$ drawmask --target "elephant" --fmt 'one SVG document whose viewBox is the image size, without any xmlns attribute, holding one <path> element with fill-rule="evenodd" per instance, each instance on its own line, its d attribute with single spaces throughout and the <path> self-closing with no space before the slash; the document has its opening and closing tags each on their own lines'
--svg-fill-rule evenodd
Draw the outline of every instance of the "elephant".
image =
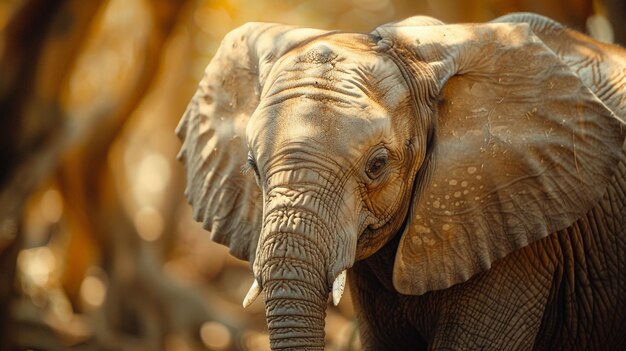
<svg viewBox="0 0 626 351">
<path fill-rule="evenodd" d="M 324 350 L 324 317 L 330 300 L 337 305 L 348 283 L 364 350 L 479 349 L 608 349 L 626 349 L 626 51 L 618 46 L 602 43 L 536 14 L 516 13 L 486 23 L 446 24 L 432 17 L 418 16 L 380 26 L 369 33 L 330 31 L 267 23 L 248 23 L 230 32 L 223 40 L 176 130 L 182 144 L 179 157 L 186 168 L 186 196 L 193 209 L 193 218 L 203 224 L 215 242 L 228 246 L 231 254 L 249 262 L 254 281 L 243 303 L 245 307 L 263 294 L 271 349 Z"/>
</svg>

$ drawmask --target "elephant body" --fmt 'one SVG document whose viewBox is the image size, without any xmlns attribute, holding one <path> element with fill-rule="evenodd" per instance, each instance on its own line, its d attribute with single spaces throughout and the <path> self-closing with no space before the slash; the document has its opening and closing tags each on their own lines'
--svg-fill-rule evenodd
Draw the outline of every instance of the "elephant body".
<svg viewBox="0 0 626 351">
<path fill-rule="evenodd" d="M 492 268 L 463 283 L 444 290 L 430 292 L 420 296 L 406 296 L 395 291 L 390 278 L 397 244 L 397 239 L 369 259 L 356 263 L 351 272 L 350 285 L 365 349 L 378 350 L 450 349 L 525 350 L 622 350 L 626 345 L 626 259 L 626 164 L 622 162 L 614 180 L 601 202 L 572 226 L 541 239 L 495 263 Z"/>
<path fill-rule="evenodd" d="M 233 255 L 250 262 L 254 280 L 243 307 L 264 294 L 271 349 L 324 350 L 324 320 L 329 294 L 336 305 L 349 282 L 365 350 L 445 349 L 626 349 L 626 50 L 594 40 L 541 16 L 514 13 L 485 24 L 446 25 L 435 19 L 419 16 L 381 26 L 368 34 L 332 32 L 266 23 L 249 23 L 229 33 L 209 66 L 176 132 L 184 142 L 179 156 L 187 168 L 187 197 L 193 207 L 193 216 L 211 232 L 212 239 L 229 247 Z"/>
</svg>

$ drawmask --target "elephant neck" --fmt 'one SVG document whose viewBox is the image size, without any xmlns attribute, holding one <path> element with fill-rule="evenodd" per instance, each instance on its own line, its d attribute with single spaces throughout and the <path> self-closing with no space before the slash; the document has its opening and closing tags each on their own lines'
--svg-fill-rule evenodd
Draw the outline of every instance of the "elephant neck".
<svg viewBox="0 0 626 351">
<path fill-rule="evenodd" d="M 392 279 L 393 275 L 393 270 L 395 258 L 402 232 L 400 230 L 392 239 L 373 255 L 362 261 L 355 263 L 355 266 L 367 266 L 371 272 L 373 276 L 386 290 L 396 292 L 396 289 L 394 288 Z"/>
</svg>

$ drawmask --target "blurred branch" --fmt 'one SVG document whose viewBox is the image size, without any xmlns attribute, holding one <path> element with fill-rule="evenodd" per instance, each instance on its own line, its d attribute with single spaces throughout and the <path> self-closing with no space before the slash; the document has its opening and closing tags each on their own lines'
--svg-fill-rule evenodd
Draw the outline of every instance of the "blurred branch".
<svg viewBox="0 0 626 351">
<path fill-rule="evenodd" d="M 28 1 L 18 5 L 14 15 L 9 20 L 4 32 L 4 47 L 0 61 L 0 109 L 3 113 L 3 126 L 0 130 L 0 159 L 2 163 L 0 170 L 0 185 L 4 185 L 9 179 L 20 157 L 25 154 L 29 145 L 25 145 L 20 139 L 25 123 L 22 119 L 26 103 L 31 98 L 36 78 L 37 66 L 47 31 L 56 14 L 60 4 L 58 1 Z"/>
<path fill-rule="evenodd" d="M 9 321 L 9 302 L 13 294 L 15 263 L 21 244 L 22 210 L 26 200 L 39 183 L 53 172 L 63 147 L 64 123 L 57 95 L 83 41 L 89 25 L 99 6 L 99 1 L 38 1 L 33 0 L 21 3 L 3 32 L 5 45 L 0 62 L 0 109 L 3 113 L 2 127 L 0 131 L 0 206 L 0 284 L 0 334 L 0 348 L 5 349 L 10 345 L 14 324 Z"/>
<path fill-rule="evenodd" d="M 63 162 L 60 180 L 63 194 L 72 213 L 79 215 L 80 227 L 93 235 L 102 251 L 105 269 L 112 263 L 116 250 L 123 249 L 134 250 L 138 248 L 132 223 L 123 209 L 120 197 L 116 190 L 110 165 L 106 160 L 111 147 L 133 112 L 142 101 L 156 77 L 164 46 L 186 1 L 152 2 L 155 26 L 144 44 L 142 61 L 137 64 L 138 72 L 133 82 L 128 86 L 122 88 L 125 94 L 119 94 L 123 98 L 120 102 L 114 98 L 94 104 L 90 110 L 83 113 L 77 120 L 83 121 L 75 133 L 76 143 L 68 153 Z M 113 215 L 124 222 L 123 234 L 117 234 L 121 229 L 112 230 L 109 217 Z M 154 10 L 163 4 L 171 4 L 171 12 L 164 14 Z M 126 243 L 120 248 L 115 249 L 118 241 Z M 118 235 L 119 239 L 111 240 Z"/>
<path fill-rule="evenodd" d="M 25 199 L 42 180 L 54 171 L 59 156 L 65 145 L 64 137 L 67 132 L 64 116 L 59 104 L 58 95 L 88 31 L 89 26 L 99 7 L 100 2 L 73 0 L 64 2 L 56 1 L 36 1 L 32 0 L 23 4 L 10 21 L 5 31 L 6 45 L 3 56 L 0 60 L 0 77 L 8 77 L 0 84 L 0 110 L 6 113 L 0 133 L 2 168 L 0 176 L 0 221 L 9 218 L 13 218 L 20 212 Z"/>
<path fill-rule="evenodd" d="M 95 344 L 91 341 L 82 342 L 71 346 L 71 347 L 61 341 L 53 328 L 47 323 L 45 314 L 40 307 L 35 306 L 29 299 L 17 299 L 11 302 L 12 313 L 16 323 L 20 325 L 20 328 L 16 328 L 14 339 L 18 341 L 18 346 L 20 350 L 25 349 L 30 349 L 52 351 L 68 351 L 66 350 L 79 351 L 98 350 Z"/>
<path fill-rule="evenodd" d="M 76 137 L 81 139 L 64 160 L 60 180 L 62 192 L 71 211 L 80 222 L 79 228 L 74 235 L 89 233 L 97 242 L 97 246 L 101 251 L 103 269 L 110 276 L 105 304 L 99 311 L 101 315 L 95 337 L 99 346 L 105 349 L 163 349 L 164 337 L 174 331 L 186 334 L 188 339 L 193 340 L 197 337 L 199 326 L 209 318 L 207 303 L 194 291 L 180 287 L 164 276 L 161 270 L 162 262 L 150 245 L 141 239 L 123 205 L 116 185 L 111 163 L 105 162 L 115 141 L 155 81 L 165 45 L 172 32 L 185 3 L 181 1 L 150 2 L 154 26 L 144 44 L 143 52 L 136 76 L 130 85 L 123 88 L 122 100 L 102 101 L 76 120 L 85 121 Z M 175 216 L 168 216 L 164 226 L 165 230 L 173 230 Z M 181 194 L 182 184 L 174 184 L 171 190 Z M 81 277 L 85 274 L 74 271 L 72 275 Z M 178 202 L 172 201 L 172 206 L 178 206 Z M 75 284 L 75 294 L 79 284 Z"/>
<path fill-rule="evenodd" d="M 0 350 L 8 350 L 12 342 L 12 333 L 14 324 L 11 319 L 10 302 L 15 295 L 14 286 L 16 267 L 16 262 L 18 253 L 22 245 L 21 235 L 22 225 L 21 221 L 15 223 L 13 228 L 9 229 L 5 228 L 0 229 L 3 231 L 9 231 L 16 236 L 10 243 L 6 245 L 0 253 L 0 344 Z M 3 223 L 3 227 L 6 227 L 7 223 Z"/>
</svg>

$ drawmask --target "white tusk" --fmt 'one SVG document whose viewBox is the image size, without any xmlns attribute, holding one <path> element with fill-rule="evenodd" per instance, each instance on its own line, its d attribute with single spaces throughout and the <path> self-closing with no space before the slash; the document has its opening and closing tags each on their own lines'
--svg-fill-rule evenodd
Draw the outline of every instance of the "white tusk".
<svg viewBox="0 0 626 351">
<path fill-rule="evenodd" d="M 250 289 L 244 299 L 242 304 L 244 308 L 246 308 L 254 302 L 255 300 L 259 295 L 261 291 L 261 289 L 257 279 L 255 279 Z"/>
<path fill-rule="evenodd" d="M 338 275 L 333 283 L 332 291 L 332 295 L 333 303 L 336 307 L 338 305 L 340 301 L 344 291 L 346 278 L 346 270 L 344 270 Z"/>
</svg>

